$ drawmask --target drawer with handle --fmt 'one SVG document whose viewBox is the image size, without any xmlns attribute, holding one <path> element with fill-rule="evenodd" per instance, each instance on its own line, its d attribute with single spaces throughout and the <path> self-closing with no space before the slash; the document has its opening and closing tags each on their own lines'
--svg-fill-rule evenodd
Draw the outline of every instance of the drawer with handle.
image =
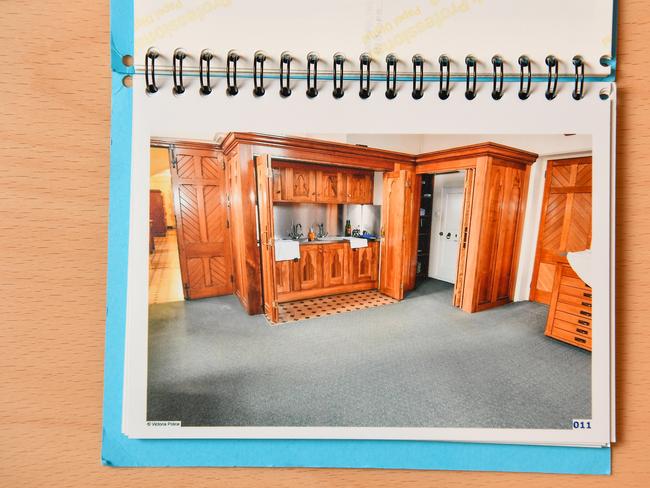
<svg viewBox="0 0 650 488">
<path fill-rule="evenodd" d="M 591 350 L 592 342 L 591 338 L 585 336 L 581 334 L 575 334 L 565 330 L 558 328 L 554 327 L 552 333 L 549 335 L 552 337 L 588 350 Z"/>
<path fill-rule="evenodd" d="M 561 277 L 560 286 L 568 286 L 584 290 L 590 293 L 591 288 L 578 278 L 565 275 Z"/>
<path fill-rule="evenodd" d="M 559 288 L 559 295 L 566 295 L 584 299 L 592 300 L 592 290 L 589 288 L 578 288 L 562 284 Z"/>
<path fill-rule="evenodd" d="M 553 331 L 560 329 L 564 331 L 568 332 L 580 337 L 587 337 L 591 339 L 592 335 L 592 331 L 591 327 L 587 327 L 582 325 L 577 325 L 573 323 L 563 321 L 559 319 L 555 319 L 553 323 Z"/>
<path fill-rule="evenodd" d="M 557 310 L 554 318 L 579 326 L 583 327 L 587 327 L 591 328 L 592 321 L 590 317 L 581 316 L 572 314 Z"/>
<path fill-rule="evenodd" d="M 589 297 L 581 296 L 577 296 L 569 294 L 564 293 L 563 294 L 561 290 L 558 296 L 558 302 L 560 302 L 584 308 L 585 307 L 591 308 L 592 304 L 592 299 Z"/>
<path fill-rule="evenodd" d="M 556 307 L 557 311 L 561 311 L 572 314 L 577 316 L 586 318 L 591 319 L 592 315 L 592 308 L 591 303 L 585 302 L 575 305 L 565 303 L 558 301 Z"/>
</svg>

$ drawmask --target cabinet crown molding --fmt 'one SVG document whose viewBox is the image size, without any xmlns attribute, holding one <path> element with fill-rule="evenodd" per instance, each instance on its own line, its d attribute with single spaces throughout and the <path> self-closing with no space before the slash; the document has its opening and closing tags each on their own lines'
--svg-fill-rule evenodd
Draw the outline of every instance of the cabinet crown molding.
<svg viewBox="0 0 650 488">
<path fill-rule="evenodd" d="M 500 159 L 514 161 L 523 164 L 532 164 L 538 159 L 539 155 L 534 153 L 491 142 L 477 144 L 464 146 L 442 150 L 419 154 L 415 158 L 416 165 L 434 162 L 439 162 L 460 159 L 467 159 L 488 156 Z"/>
</svg>

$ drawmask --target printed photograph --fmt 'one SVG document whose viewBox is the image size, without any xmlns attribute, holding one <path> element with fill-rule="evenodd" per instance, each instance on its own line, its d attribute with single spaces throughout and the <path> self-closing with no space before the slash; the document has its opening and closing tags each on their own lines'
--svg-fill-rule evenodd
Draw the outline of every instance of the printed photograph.
<svg viewBox="0 0 650 488">
<path fill-rule="evenodd" d="M 509 428 L 518 429 L 572 429 L 574 419 L 591 419 L 592 277 L 592 136 L 577 134 L 504 135 L 368 134 L 263 134 L 248 132 L 220 132 L 211 140 L 150 138 L 149 284 L 147 421 L 178 422 L 182 427 L 268 426 Z"/>
</svg>

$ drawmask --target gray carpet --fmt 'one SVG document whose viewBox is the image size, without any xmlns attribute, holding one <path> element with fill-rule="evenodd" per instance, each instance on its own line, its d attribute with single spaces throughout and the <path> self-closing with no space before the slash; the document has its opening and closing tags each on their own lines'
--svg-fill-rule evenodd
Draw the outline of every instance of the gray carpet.
<svg viewBox="0 0 650 488">
<path fill-rule="evenodd" d="M 543 336 L 547 306 L 525 301 L 470 315 L 451 306 L 452 285 L 434 280 L 426 280 L 401 303 L 272 327 L 260 316 L 247 316 L 234 296 L 150 306 L 148 396 L 148 420 L 180 420 L 184 426 L 345 426 L 531 428 L 569 429 L 573 418 L 591 418 L 591 354 Z"/>
</svg>

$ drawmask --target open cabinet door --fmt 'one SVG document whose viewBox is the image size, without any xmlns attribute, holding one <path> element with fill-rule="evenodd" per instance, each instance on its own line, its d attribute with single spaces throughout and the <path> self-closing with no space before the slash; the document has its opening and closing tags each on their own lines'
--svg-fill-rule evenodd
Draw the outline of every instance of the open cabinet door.
<svg viewBox="0 0 650 488">
<path fill-rule="evenodd" d="M 381 265 L 379 291 L 386 295 L 399 300 L 403 299 L 404 293 L 404 266 L 406 257 L 405 253 L 409 252 L 406 236 L 407 224 L 406 214 L 407 182 L 407 171 L 401 170 L 384 174 L 383 183 L 381 261 Z"/>
<path fill-rule="evenodd" d="M 257 188 L 257 197 L 259 217 L 260 243 L 262 271 L 263 303 L 264 312 L 271 322 L 278 322 L 278 308 L 275 269 L 273 204 L 272 195 L 272 178 L 271 157 L 267 155 L 260 155 L 255 157 Z"/>
<path fill-rule="evenodd" d="M 170 165 L 181 273 L 185 299 L 193 299 L 232 294 L 232 270 L 230 236 L 227 213 L 226 198 L 227 194 L 225 172 L 222 153 L 216 151 L 170 146 Z"/>
<path fill-rule="evenodd" d="M 469 236 L 473 197 L 474 190 L 475 168 L 468 168 L 465 173 L 462 216 L 460 231 L 461 236 L 458 248 L 457 271 L 453 297 L 453 304 L 455 307 L 462 308 L 467 261 L 467 256 Z"/>
</svg>

